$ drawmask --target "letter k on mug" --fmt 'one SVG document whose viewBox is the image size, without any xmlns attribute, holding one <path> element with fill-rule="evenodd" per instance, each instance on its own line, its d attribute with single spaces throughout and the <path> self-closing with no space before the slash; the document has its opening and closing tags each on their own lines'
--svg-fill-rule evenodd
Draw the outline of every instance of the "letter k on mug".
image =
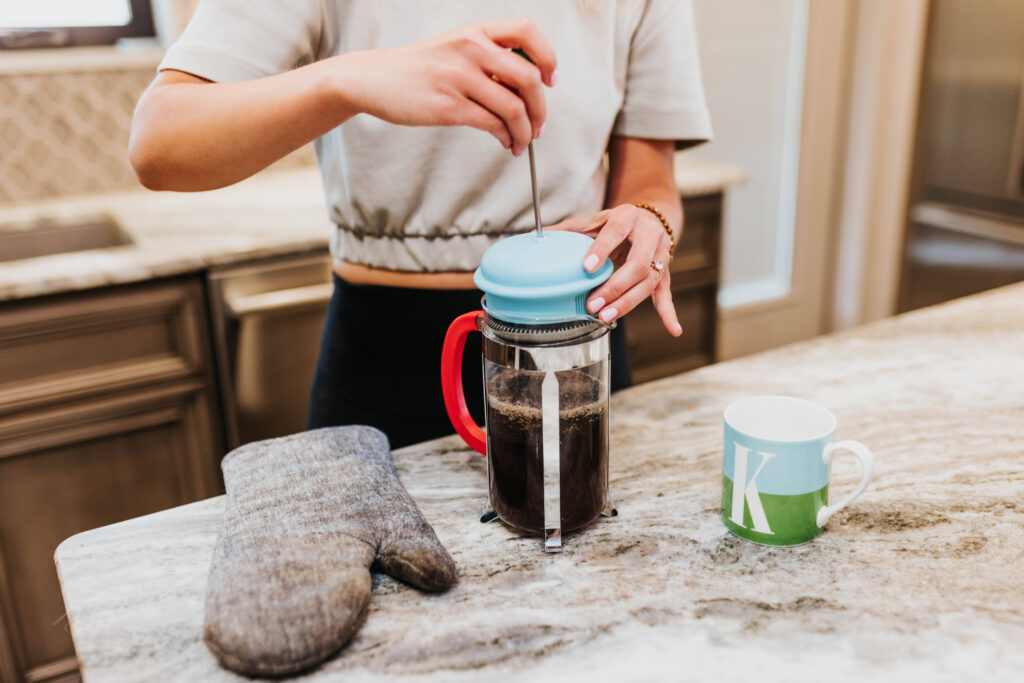
<svg viewBox="0 0 1024 683">
<path fill-rule="evenodd" d="M 726 527 L 739 537 L 762 544 L 788 546 L 805 543 L 817 537 L 833 514 L 846 506 L 865 490 L 872 477 L 874 467 L 872 453 L 857 441 L 833 442 L 837 421 L 832 413 L 820 405 L 801 399 L 779 396 L 764 396 L 743 399 L 728 406 L 724 413 L 723 482 L 722 517 Z M 827 506 L 832 457 L 842 449 L 857 455 L 862 465 L 862 478 L 855 490 L 836 505 Z"/>
</svg>

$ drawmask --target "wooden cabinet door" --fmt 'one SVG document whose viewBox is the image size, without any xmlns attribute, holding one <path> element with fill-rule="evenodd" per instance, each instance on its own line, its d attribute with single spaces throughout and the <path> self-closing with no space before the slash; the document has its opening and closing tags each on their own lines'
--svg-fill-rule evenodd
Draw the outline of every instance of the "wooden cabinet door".
<svg viewBox="0 0 1024 683">
<path fill-rule="evenodd" d="M 205 329 L 202 289 L 197 281 L 139 285 L 0 307 L 0 658 L 0 679 L 4 682 L 73 680 L 77 667 L 52 556 L 57 545 L 72 534 L 214 495 L 220 490 L 216 462 L 219 451 Z"/>
</svg>

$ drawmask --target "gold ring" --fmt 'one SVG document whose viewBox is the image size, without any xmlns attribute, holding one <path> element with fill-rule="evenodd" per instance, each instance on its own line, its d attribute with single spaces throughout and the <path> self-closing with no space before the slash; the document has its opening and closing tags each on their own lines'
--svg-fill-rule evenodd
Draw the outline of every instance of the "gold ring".
<svg viewBox="0 0 1024 683">
<path fill-rule="evenodd" d="M 665 271 L 665 267 L 662 261 L 655 259 L 650 264 L 653 269 L 657 271 L 659 280 L 664 277 Z"/>
</svg>

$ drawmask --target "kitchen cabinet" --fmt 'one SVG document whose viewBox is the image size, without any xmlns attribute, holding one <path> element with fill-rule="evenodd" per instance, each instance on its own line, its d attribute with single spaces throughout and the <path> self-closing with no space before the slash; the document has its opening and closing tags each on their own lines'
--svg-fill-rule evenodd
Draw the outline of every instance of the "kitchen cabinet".
<svg viewBox="0 0 1024 683">
<path fill-rule="evenodd" d="M 215 495 L 220 490 L 218 458 L 221 451 L 202 280 L 196 276 L 11 302 L 0 308 L 0 682 L 77 681 L 77 666 L 52 557 L 58 543 L 77 532 Z"/>
<path fill-rule="evenodd" d="M 228 449 L 254 441 L 293 433 L 305 429 L 310 390 L 319 352 L 325 314 L 333 289 L 331 256 L 324 250 L 316 253 L 276 258 L 268 261 L 210 269 L 207 277 L 215 356 L 220 384 L 221 410 Z"/>
<path fill-rule="evenodd" d="M 723 196 L 721 192 L 684 198 L 685 225 L 672 262 L 668 265 L 675 308 L 684 333 L 677 339 L 667 333 L 650 300 L 645 301 L 625 317 L 627 344 L 634 383 L 640 383 L 664 377 L 714 362 L 717 320 L 717 297 L 719 278 L 719 254 Z"/>
</svg>

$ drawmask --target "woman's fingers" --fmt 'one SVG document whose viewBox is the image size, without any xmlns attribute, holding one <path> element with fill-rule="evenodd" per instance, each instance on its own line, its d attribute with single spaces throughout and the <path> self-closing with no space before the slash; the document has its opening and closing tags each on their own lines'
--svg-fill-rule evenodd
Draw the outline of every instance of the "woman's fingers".
<svg viewBox="0 0 1024 683">
<path fill-rule="evenodd" d="M 503 84 L 513 89 L 524 102 L 529 117 L 534 138 L 538 138 L 546 118 L 546 105 L 540 71 L 533 65 L 510 51 L 501 48 L 486 52 L 480 59 L 480 63 L 487 75 L 495 77 Z"/>
<path fill-rule="evenodd" d="M 482 23 L 477 25 L 489 39 L 501 47 L 522 49 L 529 57 L 540 71 L 544 82 L 552 88 L 555 84 L 555 71 L 557 67 L 557 58 L 550 44 L 539 29 L 532 21 L 525 19 L 511 19 L 499 21 Z"/>
<path fill-rule="evenodd" d="M 469 80 L 467 96 L 501 118 L 512 137 L 511 150 L 517 156 L 523 152 L 533 138 L 531 123 L 522 99 L 503 85 L 486 76 L 482 75 Z"/>
<path fill-rule="evenodd" d="M 488 133 L 495 137 L 506 149 L 510 149 L 512 144 L 512 137 L 503 120 L 483 106 L 473 100 L 466 100 L 465 124 Z"/>
<path fill-rule="evenodd" d="M 642 265 L 631 257 L 622 267 L 615 271 L 611 277 L 601 286 L 594 290 L 588 299 L 587 310 L 593 314 L 599 314 L 607 323 L 624 314 L 637 304 L 624 308 L 620 303 L 620 299 L 636 286 L 651 277 L 651 269 L 649 265 Z M 648 296 L 653 289 L 653 284 L 647 292 Z"/>
<path fill-rule="evenodd" d="M 625 264 L 614 273 L 611 278 L 591 294 L 587 306 L 590 313 L 597 313 L 607 322 L 620 317 L 637 305 L 642 299 L 651 294 L 660 276 L 652 264 L 656 254 L 661 250 L 664 234 L 646 230 L 641 231 L 632 224 L 626 233 L 631 243 Z M 640 300 L 622 299 L 635 288 L 645 282 L 651 283 Z M 604 228 L 595 243 L 612 227 L 612 220 Z M 585 259 L 583 268 L 587 269 L 589 264 Z M 605 307 L 612 310 L 606 312 Z"/>
<path fill-rule="evenodd" d="M 633 280 L 634 284 L 628 289 L 613 299 L 597 314 L 604 322 L 609 323 L 628 313 L 650 296 L 655 289 L 660 278 L 655 270 L 649 268 L 647 273 L 638 280 Z"/>
<path fill-rule="evenodd" d="M 634 227 L 633 222 L 628 213 L 617 208 L 612 210 L 607 217 L 607 221 L 598 234 L 586 254 L 583 261 L 584 269 L 590 272 L 594 272 L 601 267 L 610 254 L 630 235 Z"/>
<path fill-rule="evenodd" d="M 682 332 L 672 301 L 670 285 L 670 277 L 667 272 L 664 276 L 659 276 L 656 271 L 630 289 L 617 300 L 608 305 L 600 314 L 602 320 L 609 322 L 619 318 L 632 310 L 650 296 L 657 312 L 665 327 L 673 336 L 680 336 Z"/>
<path fill-rule="evenodd" d="M 655 308 L 666 329 L 671 334 L 677 337 L 681 335 L 683 330 L 678 320 L 677 314 L 672 299 L 670 280 L 670 275 L 666 267 L 666 271 L 664 276 L 656 286 L 652 296 L 652 301 Z"/>
</svg>

